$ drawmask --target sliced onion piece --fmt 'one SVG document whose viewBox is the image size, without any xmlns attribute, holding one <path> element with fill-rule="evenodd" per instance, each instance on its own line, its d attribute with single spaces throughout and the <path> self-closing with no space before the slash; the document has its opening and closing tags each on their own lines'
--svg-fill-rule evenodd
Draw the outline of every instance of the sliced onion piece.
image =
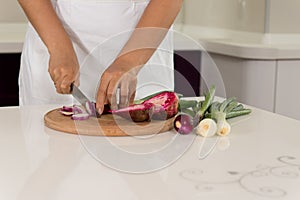
<svg viewBox="0 0 300 200">
<path fill-rule="evenodd" d="M 71 112 L 65 111 L 61 109 L 62 110 L 59 110 L 60 113 L 65 116 L 70 116 L 74 114 L 75 113 Z"/>
<path fill-rule="evenodd" d="M 73 106 L 64 106 L 60 109 L 62 110 L 60 111 L 67 112 L 70 113 L 68 112 L 73 112 Z"/>
<path fill-rule="evenodd" d="M 89 115 L 95 115 L 96 114 L 95 105 L 94 103 L 87 101 L 85 106 L 87 111 Z"/>
<path fill-rule="evenodd" d="M 80 106 L 76 105 L 74 105 L 73 108 L 73 113 L 75 114 L 79 114 L 86 113 L 84 109 Z"/>
<path fill-rule="evenodd" d="M 81 114 L 76 114 L 72 115 L 71 119 L 74 120 L 80 120 L 80 121 L 89 119 L 90 115 L 87 113 L 79 113 Z"/>
</svg>

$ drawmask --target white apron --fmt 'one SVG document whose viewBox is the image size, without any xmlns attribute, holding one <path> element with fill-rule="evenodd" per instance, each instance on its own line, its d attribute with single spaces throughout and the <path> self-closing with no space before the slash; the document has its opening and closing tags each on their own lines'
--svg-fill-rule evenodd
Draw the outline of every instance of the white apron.
<svg viewBox="0 0 300 200">
<path fill-rule="evenodd" d="M 150 0 L 53 0 L 53 5 L 57 14 L 62 22 L 73 43 L 80 65 L 80 87 L 83 91 L 94 102 L 101 75 L 106 68 L 112 63 L 130 36 L 131 31 L 133 30 L 143 13 Z M 53 104 L 58 104 L 67 105 L 73 102 L 71 95 L 67 95 L 57 94 L 53 83 L 48 72 L 49 55 L 46 47 L 30 23 L 25 38 L 21 60 L 21 64 L 19 80 L 19 89 L 20 105 Z M 138 81 L 136 98 L 140 98 L 153 92 L 166 89 L 173 90 L 174 86 L 173 57 L 173 41 L 171 30 L 158 49 L 147 63 L 138 74 Z"/>
</svg>

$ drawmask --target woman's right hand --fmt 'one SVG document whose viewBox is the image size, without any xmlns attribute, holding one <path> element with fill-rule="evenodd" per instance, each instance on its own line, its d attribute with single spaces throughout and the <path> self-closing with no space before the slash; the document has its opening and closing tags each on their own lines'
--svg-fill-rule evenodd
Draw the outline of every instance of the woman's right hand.
<svg viewBox="0 0 300 200">
<path fill-rule="evenodd" d="M 72 91 L 70 91 L 71 85 L 73 83 L 78 86 L 79 84 L 79 64 L 74 50 L 73 47 L 67 47 L 65 46 L 61 48 L 56 48 L 55 50 L 51 51 L 49 51 L 50 53 L 49 67 L 48 70 L 56 88 L 56 92 L 63 94 L 68 94 Z"/>
</svg>

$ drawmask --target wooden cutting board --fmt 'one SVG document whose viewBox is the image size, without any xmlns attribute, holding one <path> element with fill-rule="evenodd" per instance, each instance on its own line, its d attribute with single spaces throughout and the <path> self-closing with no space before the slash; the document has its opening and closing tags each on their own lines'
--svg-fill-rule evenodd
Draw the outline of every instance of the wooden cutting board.
<svg viewBox="0 0 300 200">
<path fill-rule="evenodd" d="M 67 133 L 84 135 L 95 136 L 128 136 L 149 135 L 161 133 L 169 130 L 173 129 L 173 123 L 174 117 L 164 121 L 153 120 L 150 122 L 141 122 L 135 123 L 129 120 L 110 114 L 102 115 L 101 118 L 91 118 L 87 120 L 80 121 L 76 121 L 72 120 L 70 116 L 65 116 L 60 113 L 59 108 L 50 111 L 45 114 L 44 119 L 45 125 L 50 128 L 59 131 Z"/>
</svg>

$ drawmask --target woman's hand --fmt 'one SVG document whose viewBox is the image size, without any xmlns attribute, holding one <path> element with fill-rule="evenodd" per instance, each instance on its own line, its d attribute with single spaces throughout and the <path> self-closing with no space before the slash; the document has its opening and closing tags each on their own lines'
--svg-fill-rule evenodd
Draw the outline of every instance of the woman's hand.
<svg viewBox="0 0 300 200">
<path fill-rule="evenodd" d="M 51 52 L 50 53 L 49 67 L 48 70 L 56 88 L 56 92 L 63 94 L 69 94 L 70 92 L 70 87 L 72 83 L 75 83 L 75 85 L 79 85 L 79 66 L 78 62 L 77 57 L 72 47 L 68 48 L 65 45 L 65 47 L 60 50 L 58 47 L 55 51 Z"/>
<path fill-rule="evenodd" d="M 117 105 L 116 94 L 117 88 L 120 88 L 120 94 L 119 107 L 127 106 L 133 102 L 136 88 L 137 79 L 136 77 L 139 70 L 143 65 L 147 63 L 165 36 L 180 10 L 183 0 L 151 0 L 148 5 L 136 27 L 137 28 L 133 33 L 123 48 L 120 54 L 121 55 L 110 67 L 106 69 L 102 76 L 97 95 L 97 100 L 96 105 L 99 113 L 101 114 L 105 103 L 109 103 L 112 109 L 116 109 Z M 123 58 L 127 56 L 127 60 Z"/>
<path fill-rule="evenodd" d="M 104 104 L 109 104 L 112 109 L 116 109 L 126 107 L 131 104 L 132 104 L 134 100 L 136 87 L 137 83 L 137 75 L 140 68 L 139 66 L 135 67 L 129 62 L 122 59 L 117 59 L 114 63 L 107 68 L 102 75 L 100 82 L 96 99 L 96 105 L 97 109 L 100 114 L 103 112 Z M 119 102 L 117 102 L 117 91 L 119 87 Z"/>
<path fill-rule="evenodd" d="M 25 0 L 19 0 L 19 2 L 24 11 L 25 11 L 26 15 L 35 29 L 46 46 L 50 54 L 50 58 L 48 70 L 58 93 L 64 93 L 62 94 L 70 93 L 70 86 L 73 81 L 78 85 L 77 81 L 79 77 L 79 66 L 76 55 L 73 48 L 72 43 L 69 37 L 56 13 L 50 0 L 31 1 Z"/>
</svg>

